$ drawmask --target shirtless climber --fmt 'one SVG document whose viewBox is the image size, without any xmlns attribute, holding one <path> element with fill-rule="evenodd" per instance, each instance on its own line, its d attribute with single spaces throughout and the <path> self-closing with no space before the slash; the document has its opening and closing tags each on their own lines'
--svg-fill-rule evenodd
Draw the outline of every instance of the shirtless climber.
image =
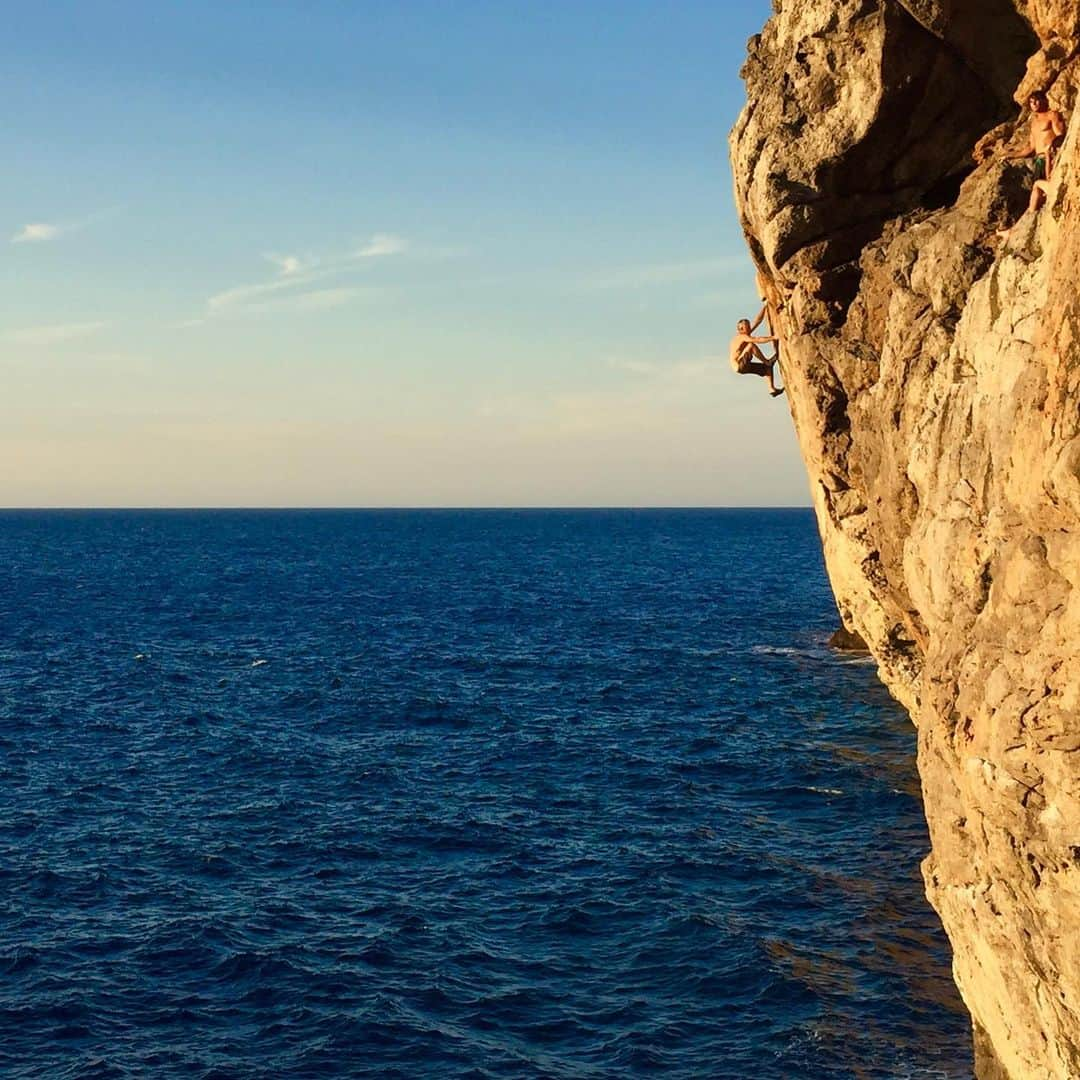
<svg viewBox="0 0 1080 1080">
<path fill-rule="evenodd" d="M 778 349 L 774 349 L 774 354 L 770 359 L 765 356 L 759 346 L 766 343 L 778 344 L 779 338 L 769 335 L 753 336 L 753 331 L 759 327 L 768 310 L 765 305 L 752 324 L 748 319 L 741 319 L 737 325 L 737 332 L 730 343 L 730 358 L 733 369 L 740 374 L 752 374 L 767 378 L 771 396 L 775 397 L 783 393 L 783 389 L 776 386 L 774 375 L 774 368 L 778 358 Z"/>
<path fill-rule="evenodd" d="M 1044 203 L 1056 161 L 1057 153 L 1065 137 L 1066 125 L 1061 113 L 1050 108 L 1047 96 L 1042 90 L 1031 93 L 1028 103 L 1032 115 L 1028 145 L 1022 153 L 1009 156 L 1006 160 L 1018 160 L 1034 158 L 1034 179 L 1028 211 L 1037 211 Z M 1007 239 L 1012 234 L 1011 229 L 999 231 L 999 235 Z"/>
</svg>

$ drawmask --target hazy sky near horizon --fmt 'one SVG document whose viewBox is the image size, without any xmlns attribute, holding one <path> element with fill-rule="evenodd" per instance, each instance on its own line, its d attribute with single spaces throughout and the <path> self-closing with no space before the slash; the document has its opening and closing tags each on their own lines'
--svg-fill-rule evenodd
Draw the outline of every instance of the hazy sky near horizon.
<svg viewBox="0 0 1080 1080">
<path fill-rule="evenodd" d="M 589 4 L 559 0 L 344 2 L 52 0 L 8 10 L 0 77 L 6 115 L 0 192 L 3 287 L 0 303 L 0 446 L 6 458 L 0 506 L 265 506 L 794 505 L 809 501 L 785 403 L 769 400 L 761 380 L 734 376 L 725 355 L 734 320 L 756 306 L 752 272 L 732 207 L 725 137 L 741 106 L 744 44 L 771 13 L 769 1 L 639 0 Z"/>
</svg>

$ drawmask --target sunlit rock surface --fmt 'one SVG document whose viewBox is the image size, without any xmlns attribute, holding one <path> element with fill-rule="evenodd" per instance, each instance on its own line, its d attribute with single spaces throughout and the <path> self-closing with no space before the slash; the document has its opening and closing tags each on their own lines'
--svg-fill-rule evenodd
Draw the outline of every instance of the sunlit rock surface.
<svg viewBox="0 0 1080 1080">
<path fill-rule="evenodd" d="M 954 946 L 956 980 L 973 1017 L 980 1076 L 1028 1080 L 1080 1077 L 1080 233 L 1079 0 L 779 0 L 744 69 L 749 99 L 731 140 L 737 204 L 783 342 L 782 367 L 843 624 L 870 645 L 882 677 L 918 723 L 920 767 L 933 850 L 923 865 L 927 889 Z M 1027 206 L 1031 170 L 1004 158 L 1026 144 L 1027 122 L 1017 103 L 1041 87 L 1071 124 L 1044 212 L 1024 217 L 1005 245 L 995 235 Z"/>
</svg>

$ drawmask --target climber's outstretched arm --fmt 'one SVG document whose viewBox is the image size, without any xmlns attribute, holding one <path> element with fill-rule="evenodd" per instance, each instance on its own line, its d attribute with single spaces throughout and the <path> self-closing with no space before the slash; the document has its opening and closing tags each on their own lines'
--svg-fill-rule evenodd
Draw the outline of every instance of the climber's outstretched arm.
<svg viewBox="0 0 1080 1080">
<path fill-rule="evenodd" d="M 1023 151 L 1019 153 L 1008 155 L 1005 160 L 1013 161 L 1026 159 L 1035 155 L 1036 151 L 1033 140 L 1029 137 L 1027 145 Z"/>
</svg>

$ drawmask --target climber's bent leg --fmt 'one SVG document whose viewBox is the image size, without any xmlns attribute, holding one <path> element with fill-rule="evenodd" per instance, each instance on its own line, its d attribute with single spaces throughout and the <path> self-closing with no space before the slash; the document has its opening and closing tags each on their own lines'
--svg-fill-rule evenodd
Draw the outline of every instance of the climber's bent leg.
<svg viewBox="0 0 1080 1080">
<path fill-rule="evenodd" d="M 1029 206 L 1029 211 L 1038 211 L 1046 200 L 1049 184 L 1048 180 L 1036 180 L 1033 186 Z"/>
<path fill-rule="evenodd" d="M 775 382 L 774 375 L 778 354 L 767 358 L 758 347 L 754 346 L 753 350 L 748 350 L 747 355 L 755 359 L 744 361 L 740 366 L 740 373 L 757 375 L 767 379 L 771 396 L 777 396 L 783 392 L 783 388 L 778 388 Z"/>
<path fill-rule="evenodd" d="M 751 374 L 767 378 L 771 378 L 772 372 L 772 368 L 769 364 L 751 361 L 746 363 L 741 369 L 740 374 Z"/>
</svg>

